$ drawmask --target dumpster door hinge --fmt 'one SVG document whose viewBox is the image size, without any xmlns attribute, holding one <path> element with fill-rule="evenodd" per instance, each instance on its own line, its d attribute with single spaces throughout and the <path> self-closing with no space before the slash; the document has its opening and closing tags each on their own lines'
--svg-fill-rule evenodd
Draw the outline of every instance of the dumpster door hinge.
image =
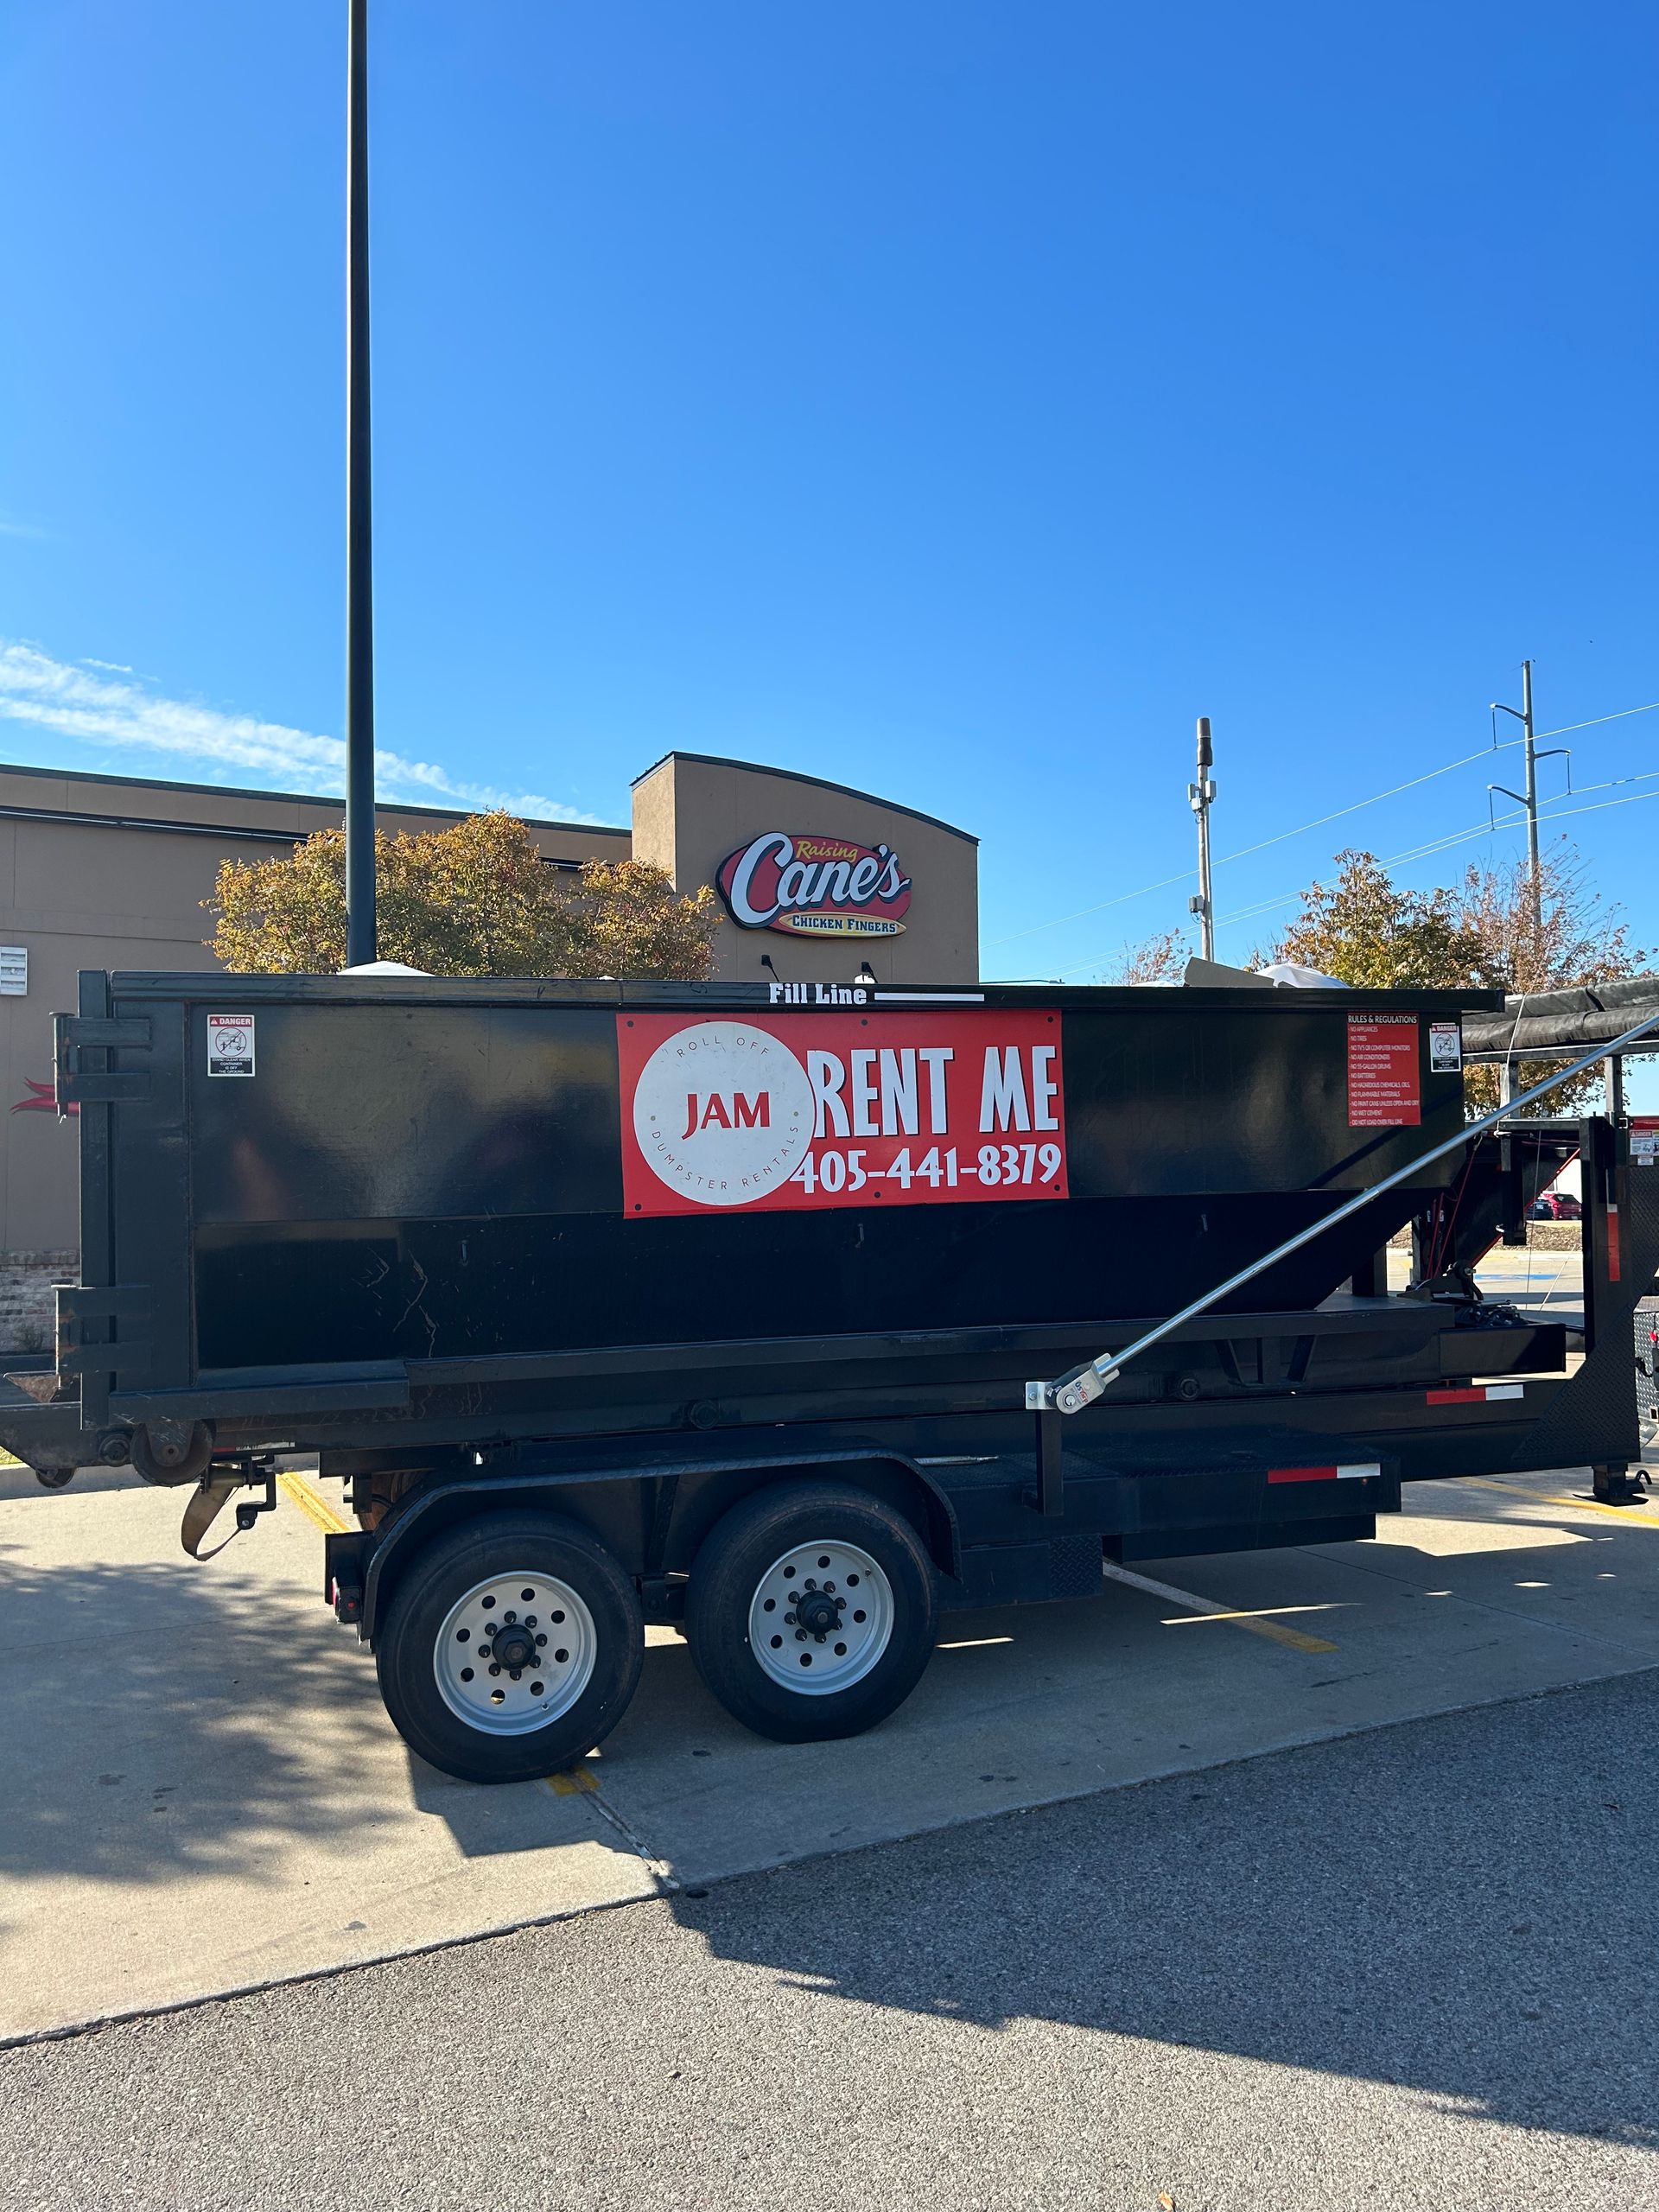
<svg viewBox="0 0 1659 2212">
<path fill-rule="evenodd" d="M 54 1014 L 55 1101 L 60 1117 L 70 1106 L 145 1098 L 150 1095 L 150 1075 L 147 1070 L 82 1069 L 80 1055 L 83 1051 L 148 1051 L 151 1044 L 151 1025 L 148 1017 L 117 1017 L 59 1013 Z"/>
<path fill-rule="evenodd" d="M 149 1380 L 152 1347 L 149 1334 L 151 1294 L 148 1285 L 98 1286 L 55 1285 L 55 1364 L 58 1376 L 80 1376 L 83 1428 L 100 1427 L 108 1420 L 110 1392 L 120 1382 L 129 1386 Z"/>
</svg>

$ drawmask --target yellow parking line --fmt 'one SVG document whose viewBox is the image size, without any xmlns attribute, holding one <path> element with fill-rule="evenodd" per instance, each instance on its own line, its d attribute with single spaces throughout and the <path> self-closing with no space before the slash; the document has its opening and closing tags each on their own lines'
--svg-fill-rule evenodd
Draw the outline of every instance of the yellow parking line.
<svg viewBox="0 0 1659 2212">
<path fill-rule="evenodd" d="M 1224 1613 L 1214 1617 L 1231 1620 L 1235 1625 L 1294 1650 L 1306 1654 L 1326 1654 L 1337 1651 L 1340 1647 L 1334 1642 L 1310 1636 L 1275 1621 L 1243 1614 Z"/>
<path fill-rule="evenodd" d="M 1310 1636 L 1255 1613 L 1237 1611 L 1109 1562 L 1103 1567 L 1105 1576 L 1187 1609 L 1192 1616 L 1225 1620 L 1243 1630 L 1304 1654 L 1322 1655 L 1337 1651 L 1340 1647 L 1329 1641 Z"/>
<path fill-rule="evenodd" d="M 1210 1620 L 1234 1623 L 1257 1621 L 1292 1613 L 1308 1613 L 1342 1609 L 1339 1600 L 1326 1603 L 1245 1610 L 1224 1610 L 1213 1612 L 1188 1613 L 1166 1618 L 1161 1625 L 1192 1624 Z"/>
<path fill-rule="evenodd" d="M 295 1504 L 324 1533 L 345 1533 L 352 1525 L 299 1474 L 285 1471 L 278 1473 L 276 1479 L 280 1490 Z"/>
<path fill-rule="evenodd" d="M 1594 1499 L 1534 1491 L 1518 1484 L 1486 1478 L 1464 1478 L 1465 1481 L 1527 1499 L 1535 1504 L 1607 1515 L 1619 1521 L 1659 1528 L 1659 1515 L 1605 1503 Z"/>
<path fill-rule="evenodd" d="M 579 1764 L 572 1769 L 547 1777 L 549 1785 L 555 1794 L 563 1796 L 594 1793 L 598 1788 L 597 1779 L 586 1764 Z"/>
</svg>

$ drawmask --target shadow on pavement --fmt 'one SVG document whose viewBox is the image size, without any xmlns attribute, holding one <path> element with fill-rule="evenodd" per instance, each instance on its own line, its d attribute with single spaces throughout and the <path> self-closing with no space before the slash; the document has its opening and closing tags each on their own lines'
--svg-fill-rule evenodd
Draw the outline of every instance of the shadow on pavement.
<svg viewBox="0 0 1659 2212">
<path fill-rule="evenodd" d="M 184 1571 L 171 1562 L 26 1567 L 0 1548 L 0 1696 L 4 1696 L 5 1783 L 0 1806 L 0 1872 L 19 1878 L 79 1874 L 131 1884 L 246 1867 L 281 1838 L 371 1830 L 387 1816 L 351 1785 L 361 1758 L 385 1754 L 386 1731 L 370 1662 L 342 1666 L 340 1645 L 317 1626 L 314 1610 L 245 1575 Z"/>
<path fill-rule="evenodd" d="M 1659 1814 L 1653 1743 L 1659 1730 L 1659 1674 L 1421 1721 L 932 1834 L 853 1858 L 800 1864 L 671 1902 L 676 1918 L 721 1958 L 770 1967 L 785 1986 L 816 1997 L 959 2020 L 997 2031 L 1028 2018 L 1413 2088 L 1439 2108 L 1531 2127 L 1643 2144 L 1659 2143 L 1653 2075 L 1653 1904 L 1641 1862 Z"/>
</svg>

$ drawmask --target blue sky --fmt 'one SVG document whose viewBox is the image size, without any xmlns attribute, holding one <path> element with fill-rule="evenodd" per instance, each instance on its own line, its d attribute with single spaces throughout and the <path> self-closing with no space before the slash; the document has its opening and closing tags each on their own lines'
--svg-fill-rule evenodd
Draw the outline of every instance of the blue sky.
<svg viewBox="0 0 1659 2212">
<path fill-rule="evenodd" d="M 1113 9 L 1065 1 L 835 7 L 373 0 L 378 667 L 386 787 L 626 820 L 628 779 L 671 746 L 792 764 L 935 810 L 982 836 L 986 972 L 1090 979 L 1131 939 L 1184 922 L 1189 868 L 1192 717 L 1214 719 L 1224 856 L 1480 750 L 1530 653 L 1545 729 L 1656 702 L 1654 15 L 1633 4 Z M 342 717 L 342 0 L 58 0 L 0 16 L 0 202 L 8 211 L 0 391 L 0 754 L 40 763 L 328 790 Z M 1513 749 L 1221 868 L 1222 955 L 1243 957 L 1346 841 L 1394 856 L 1482 822 L 1489 780 L 1519 781 Z M 1659 943 L 1659 713 L 1574 731 L 1574 782 L 1600 787 L 1563 822 L 1647 944 Z M 1513 830 L 1402 866 L 1420 884 L 1517 839 Z"/>
</svg>

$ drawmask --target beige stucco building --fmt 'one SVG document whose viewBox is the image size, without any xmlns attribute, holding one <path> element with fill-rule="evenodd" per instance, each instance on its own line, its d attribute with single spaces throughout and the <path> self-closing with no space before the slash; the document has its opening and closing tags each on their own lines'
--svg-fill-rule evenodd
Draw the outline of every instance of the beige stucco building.
<svg viewBox="0 0 1659 2212">
<path fill-rule="evenodd" d="M 44 1287 L 73 1264 L 77 1237 L 75 1133 L 51 1110 L 52 1011 L 73 1007 L 78 969 L 213 969 L 203 906 L 222 860 L 265 858 L 342 819 L 340 799 L 0 766 L 0 1064 L 5 1086 L 3 1173 L 0 1175 L 0 1345 L 26 1344 L 50 1306 Z M 978 978 L 976 840 L 942 821 L 830 781 L 700 755 L 671 752 L 636 780 L 629 828 L 538 821 L 529 824 L 549 865 L 573 868 L 591 858 L 638 857 L 660 866 L 683 892 L 727 879 L 716 972 L 753 981 L 851 981 L 865 961 L 881 982 L 970 982 Z M 430 830 L 459 818 L 454 811 L 391 804 L 379 809 L 380 826 L 394 833 Z"/>
</svg>

